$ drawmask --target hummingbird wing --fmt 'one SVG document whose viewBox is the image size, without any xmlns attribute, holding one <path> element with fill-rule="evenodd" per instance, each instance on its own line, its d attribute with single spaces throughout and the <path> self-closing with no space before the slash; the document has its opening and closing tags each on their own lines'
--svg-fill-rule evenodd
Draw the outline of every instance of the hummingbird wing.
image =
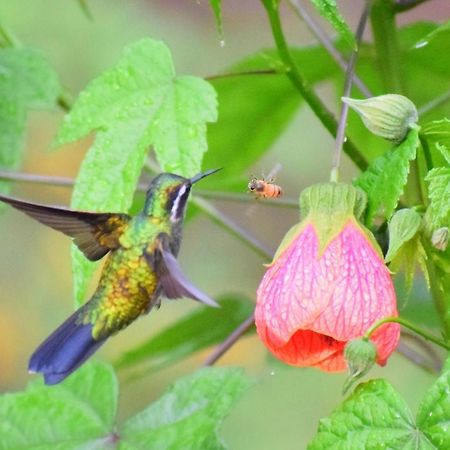
<svg viewBox="0 0 450 450">
<path fill-rule="evenodd" d="M 177 260 L 170 250 L 164 247 L 168 247 L 167 242 L 166 235 L 160 235 L 159 242 L 157 246 L 157 250 L 159 258 L 155 258 L 155 256 L 145 252 L 146 260 L 154 271 L 157 264 L 157 269 L 159 276 L 159 281 L 162 288 L 162 295 L 170 299 L 174 299 L 183 297 L 187 297 L 213 307 L 221 307 L 214 300 L 191 283 L 184 274 Z"/>
<path fill-rule="evenodd" d="M 99 213 L 76 211 L 59 207 L 48 206 L 24 201 L 1 195 L 0 200 L 23 212 L 42 223 L 73 238 L 73 241 L 89 260 L 95 261 L 101 258 L 111 250 L 119 246 L 119 238 L 125 229 L 131 217 L 126 214 L 112 213 Z"/>
</svg>

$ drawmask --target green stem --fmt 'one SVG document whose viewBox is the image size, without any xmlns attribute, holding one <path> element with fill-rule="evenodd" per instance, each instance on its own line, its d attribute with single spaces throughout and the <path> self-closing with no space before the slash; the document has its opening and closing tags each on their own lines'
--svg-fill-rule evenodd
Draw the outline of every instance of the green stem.
<svg viewBox="0 0 450 450">
<path fill-rule="evenodd" d="M 196 206 L 214 222 L 238 239 L 254 251 L 264 258 L 270 260 L 273 258 L 273 254 L 270 249 L 269 249 L 245 229 L 240 226 L 231 219 L 216 208 L 216 207 L 206 200 L 194 195 L 192 197 L 192 203 Z"/>
<path fill-rule="evenodd" d="M 19 172 L 0 170 L 0 180 L 4 180 L 28 183 L 49 185 L 65 187 L 73 187 L 76 179 L 68 177 L 41 175 L 30 173 Z M 255 203 L 255 198 L 249 195 L 235 192 L 231 192 L 200 189 L 196 189 L 196 196 L 209 199 L 251 204 L 249 203 Z M 291 198 L 285 198 L 273 199 L 267 198 L 260 202 L 260 205 L 276 207 L 280 207 L 298 209 L 298 200 Z M 140 183 L 137 187 L 137 191 L 146 192 L 148 188 L 148 183 Z"/>
<path fill-rule="evenodd" d="M 450 350 L 450 345 L 446 342 L 441 340 L 418 327 L 406 320 L 402 318 L 398 317 L 387 317 L 378 321 L 368 329 L 364 336 L 365 339 L 369 339 L 372 335 L 374 331 L 384 324 L 389 323 L 397 323 L 404 327 L 409 329 L 417 334 L 421 336 L 425 339 L 436 344 L 441 347 L 447 350 Z"/>
<path fill-rule="evenodd" d="M 430 150 L 427 139 L 425 138 L 423 134 L 419 132 L 419 139 L 422 147 L 424 158 L 426 162 L 427 167 L 427 171 L 429 171 L 434 168 L 433 163 L 432 156 Z"/>
<path fill-rule="evenodd" d="M 279 0 L 261 0 L 266 10 L 271 27 L 273 36 L 281 59 L 287 68 L 286 75 L 296 88 L 328 131 L 335 137 L 337 130 L 337 122 L 335 118 L 301 75 L 290 53 L 283 33 L 279 15 Z M 349 138 L 344 145 L 344 151 L 361 170 L 365 170 L 368 165 L 367 160 Z"/>
<path fill-rule="evenodd" d="M 11 32 L 0 23 L 0 47 L 2 47 L 7 48 L 5 47 L 19 48 L 20 44 L 17 39 L 13 36 Z"/>
<path fill-rule="evenodd" d="M 391 2 L 386 0 L 375 0 L 372 6 L 371 15 L 371 23 L 376 51 L 377 63 L 379 68 L 386 93 L 395 93 L 400 94 L 404 93 L 403 82 L 401 75 L 401 60 L 398 47 L 394 8 Z"/>
</svg>

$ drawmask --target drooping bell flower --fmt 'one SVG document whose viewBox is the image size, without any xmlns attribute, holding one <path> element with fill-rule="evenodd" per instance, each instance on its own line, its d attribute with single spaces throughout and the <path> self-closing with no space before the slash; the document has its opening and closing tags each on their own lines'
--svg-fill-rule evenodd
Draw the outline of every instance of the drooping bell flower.
<svg viewBox="0 0 450 450">
<path fill-rule="evenodd" d="M 288 232 L 267 269 L 258 289 L 255 319 L 258 335 L 273 354 L 286 363 L 297 366 L 311 366 L 332 372 L 345 370 L 344 347 L 348 341 L 361 337 L 373 323 L 387 316 L 397 316 L 396 297 L 390 274 L 384 263 L 381 251 L 372 234 L 359 221 L 366 205 L 365 192 L 345 183 L 324 183 L 311 186 L 303 191 L 300 197 L 300 210 L 303 220 Z M 387 323 L 378 328 L 371 337 L 377 351 L 376 362 L 382 366 L 398 344 L 400 329 L 397 323 Z"/>
</svg>

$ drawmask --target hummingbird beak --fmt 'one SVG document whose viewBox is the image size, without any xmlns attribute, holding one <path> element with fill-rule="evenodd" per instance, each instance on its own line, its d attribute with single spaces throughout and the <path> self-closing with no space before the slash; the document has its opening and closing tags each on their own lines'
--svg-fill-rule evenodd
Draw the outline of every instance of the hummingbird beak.
<svg viewBox="0 0 450 450">
<path fill-rule="evenodd" d="M 205 177 L 217 172 L 218 171 L 222 169 L 223 168 L 216 168 L 218 169 L 213 169 L 203 172 L 200 173 L 191 178 L 190 179 L 191 184 L 193 184 Z"/>
</svg>

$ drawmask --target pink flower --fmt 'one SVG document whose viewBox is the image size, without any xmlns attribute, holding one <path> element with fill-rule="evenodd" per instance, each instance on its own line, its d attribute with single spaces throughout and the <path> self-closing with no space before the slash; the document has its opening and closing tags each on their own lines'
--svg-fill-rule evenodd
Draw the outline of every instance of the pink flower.
<svg viewBox="0 0 450 450">
<path fill-rule="evenodd" d="M 258 289 L 255 320 L 259 336 L 271 352 L 286 363 L 297 366 L 313 366 L 329 372 L 342 371 L 347 368 L 343 353 L 346 342 L 362 336 L 373 323 L 387 316 L 397 316 L 395 292 L 389 272 L 385 265 L 381 252 L 369 231 L 359 224 L 354 214 L 359 216 L 364 208 L 361 204 L 365 199 L 361 192 L 349 185 L 332 183 L 311 186 L 301 195 L 301 209 L 307 213 L 306 219 L 289 232 L 265 274 Z M 389 323 L 377 329 L 371 338 L 377 349 L 377 363 L 383 366 L 398 344 L 400 329 L 399 324 Z"/>
</svg>

